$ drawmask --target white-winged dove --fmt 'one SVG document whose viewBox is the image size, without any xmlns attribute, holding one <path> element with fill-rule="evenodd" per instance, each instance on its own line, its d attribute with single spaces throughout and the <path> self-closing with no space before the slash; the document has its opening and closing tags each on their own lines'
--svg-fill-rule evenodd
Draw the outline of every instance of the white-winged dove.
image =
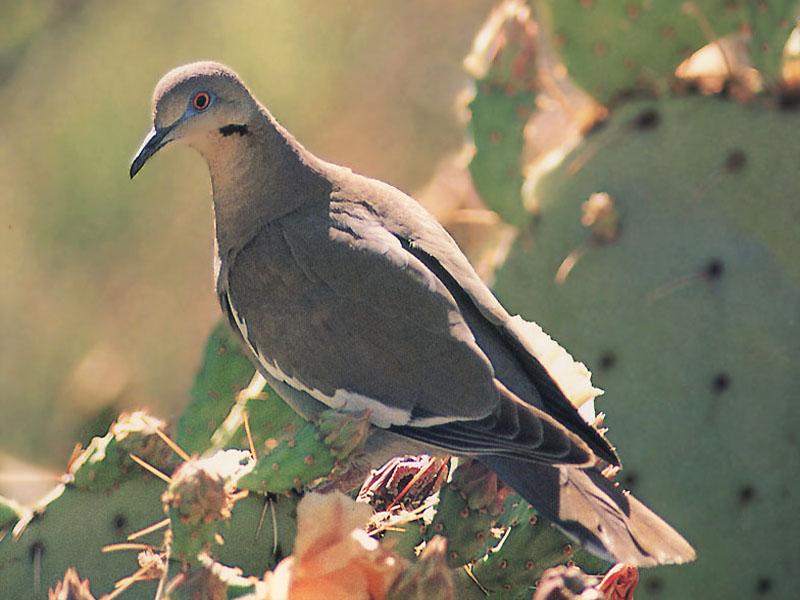
<svg viewBox="0 0 800 600">
<path fill-rule="evenodd" d="M 568 377 L 583 379 L 584 393 L 593 394 L 586 370 L 533 324 L 510 316 L 480 279 L 448 233 L 413 199 L 391 186 L 321 160 L 301 146 L 256 99 L 231 69 L 209 61 L 179 67 L 163 77 L 154 93 L 154 127 L 130 166 L 132 178 L 155 152 L 174 140 L 195 147 L 208 162 L 212 182 L 216 237 L 215 278 L 221 307 L 265 378 L 287 402 L 306 417 L 325 408 L 369 412 L 378 445 L 388 444 L 392 450 L 425 447 L 478 459 L 546 516 L 594 553 L 607 559 L 644 566 L 693 560 L 695 552 L 683 538 L 644 505 L 603 476 L 601 468 L 620 464 L 613 448 L 577 411 L 567 398 Z"/>
</svg>

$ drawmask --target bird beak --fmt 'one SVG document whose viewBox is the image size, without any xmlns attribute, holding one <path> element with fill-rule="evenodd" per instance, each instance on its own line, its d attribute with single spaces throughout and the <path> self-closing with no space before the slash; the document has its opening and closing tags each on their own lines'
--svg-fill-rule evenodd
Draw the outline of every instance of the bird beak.
<svg viewBox="0 0 800 600">
<path fill-rule="evenodd" d="M 167 136 L 174 129 L 175 124 L 160 128 L 155 127 L 149 132 L 132 162 L 130 168 L 130 175 L 131 179 L 138 173 L 150 157 L 156 153 L 161 148 L 173 140 Z"/>
</svg>

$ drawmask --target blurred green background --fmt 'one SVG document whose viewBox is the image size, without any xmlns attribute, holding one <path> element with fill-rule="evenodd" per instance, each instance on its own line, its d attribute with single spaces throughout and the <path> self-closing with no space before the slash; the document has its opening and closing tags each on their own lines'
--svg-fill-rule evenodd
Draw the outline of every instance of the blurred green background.
<svg viewBox="0 0 800 600">
<path fill-rule="evenodd" d="M 150 92 L 164 71 L 196 59 L 216 59 L 234 67 L 275 115 L 313 152 L 411 191 L 423 185 L 442 156 L 463 144 L 464 130 L 456 117 L 455 98 L 467 80 L 460 63 L 492 4 L 491 0 L 314 0 L 151 2 L 132 3 L 70 0 L 0 2 L 0 246 L 2 280 L 0 291 L 0 453 L 61 469 L 75 441 L 93 432 L 80 429 L 94 420 L 100 432 L 121 408 L 144 406 L 167 418 L 180 412 L 207 333 L 219 314 L 212 289 L 210 187 L 205 164 L 189 150 L 173 149 L 147 167 L 134 184 L 128 180 L 128 163 L 150 124 Z"/>
</svg>

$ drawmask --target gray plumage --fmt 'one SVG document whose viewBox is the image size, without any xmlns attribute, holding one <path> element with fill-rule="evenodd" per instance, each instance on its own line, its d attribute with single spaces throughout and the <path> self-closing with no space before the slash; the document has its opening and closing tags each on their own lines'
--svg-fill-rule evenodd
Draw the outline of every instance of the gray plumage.
<svg viewBox="0 0 800 600">
<path fill-rule="evenodd" d="M 171 140 L 183 140 L 199 150 L 208 162 L 212 178 L 216 234 L 216 284 L 221 306 L 260 370 L 277 391 L 303 415 L 328 407 L 346 411 L 369 410 L 372 422 L 385 435 L 413 440 L 418 444 L 478 458 L 563 529 L 605 558 L 643 565 L 691 560 L 695 554 L 689 545 L 662 520 L 599 474 L 600 467 L 619 464 L 612 446 L 580 416 L 537 353 L 536 333 L 508 314 L 476 274 L 451 237 L 418 203 L 393 187 L 320 160 L 302 147 L 253 97 L 232 71 L 215 63 L 197 63 L 174 70 L 161 81 L 155 95 L 155 128 L 132 165 L 132 177 L 153 153 Z M 207 93 L 209 103 L 195 102 Z"/>
</svg>

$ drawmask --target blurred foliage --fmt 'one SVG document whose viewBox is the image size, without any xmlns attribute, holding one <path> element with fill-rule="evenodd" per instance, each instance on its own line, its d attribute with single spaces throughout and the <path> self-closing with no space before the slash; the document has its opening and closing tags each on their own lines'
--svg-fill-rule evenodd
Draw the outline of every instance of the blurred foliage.
<svg viewBox="0 0 800 600">
<path fill-rule="evenodd" d="M 463 135 L 451 106 L 465 79 L 459 64 L 492 0 L 416 0 L 400 3 L 385 0 L 193 2 L 180 1 L 132 3 L 68 0 L 0 2 L 0 204 L 0 262 L 4 279 L 0 294 L 0 405 L 6 426 L 0 426 L 0 449 L 38 461 L 61 462 L 83 421 L 97 422 L 82 431 L 103 430 L 109 414 L 126 407 L 147 405 L 163 416 L 175 415 L 188 398 L 188 386 L 206 334 L 218 311 L 212 289 L 210 199 L 205 165 L 189 151 L 169 151 L 132 186 L 127 177 L 127 165 L 149 123 L 149 92 L 164 71 L 191 60 L 214 58 L 235 67 L 267 106 L 314 152 L 410 190 L 423 183 L 441 155 L 460 144 Z"/>
</svg>

